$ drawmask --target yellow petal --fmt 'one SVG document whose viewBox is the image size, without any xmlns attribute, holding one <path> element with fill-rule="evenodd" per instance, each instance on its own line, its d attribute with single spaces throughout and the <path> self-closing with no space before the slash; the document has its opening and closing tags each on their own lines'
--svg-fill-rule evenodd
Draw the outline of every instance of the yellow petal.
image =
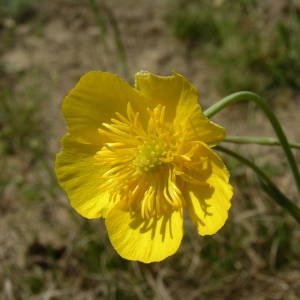
<svg viewBox="0 0 300 300">
<path fill-rule="evenodd" d="M 75 138 L 68 134 L 62 140 L 63 151 L 56 156 L 55 170 L 60 186 L 66 191 L 71 204 L 78 213 L 87 218 L 96 218 L 105 216 L 113 204 L 109 201 L 109 195 L 100 189 L 100 182 L 103 171 L 96 162 L 94 157 L 96 152 L 99 151 L 99 146 L 88 144 L 79 143 Z"/>
<path fill-rule="evenodd" d="M 225 130 L 220 126 L 211 121 L 205 117 L 199 107 L 195 107 L 194 111 L 190 111 L 190 115 L 178 114 L 174 124 L 176 128 L 177 132 L 182 132 L 181 137 L 186 141 L 200 141 L 204 142 L 209 145 L 213 146 L 217 144 L 224 139 L 225 135 Z"/>
<path fill-rule="evenodd" d="M 226 221 L 228 217 L 228 211 L 231 205 L 230 200 L 233 194 L 231 186 L 217 177 L 213 179 L 214 186 L 196 186 L 190 187 L 189 200 L 189 210 L 190 216 L 193 222 L 197 227 L 198 233 L 202 235 L 210 235 L 215 233 L 223 226 Z"/>
<path fill-rule="evenodd" d="M 144 95 L 151 100 L 151 109 L 159 105 L 165 106 L 167 108 L 166 112 L 168 121 L 172 122 L 175 117 L 177 107 L 181 101 L 186 100 L 190 101 L 190 104 L 198 101 L 198 92 L 196 88 L 187 80 L 182 76 L 176 73 L 170 76 L 160 76 L 147 72 L 140 72 L 135 75 L 135 87 Z M 187 94 L 190 97 L 186 97 Z"/>
<path fill-rule="evenodd" d="M 220 157 L 210 149 L 204 147 L 201 149 L 202 155 L 207 155 L 211 170 L 210 176 L 206 179 L 204 184 L 186 184 L 186 192 L 189 213 L 193 222 L 197 227 L 198 233 L 202 235 L 210 235 L 216 233 L 224 224 L 228 217 L 228 211 L 231 205 L 231 198 L 233 194 L 233 187 L 228 183 L 229 179 L 229 175 L 227 170 Z"/>
<path fill-rule="evenodd" d="M 141 72 L 136 74 L 135 79 L 135 87 L 143 94 L 150 99 L 153 107 L 160 105 L 166 106 L 166 116 L 168 121 L 174 124 L 175 131 L 180 133 L 187 140 L 192 141 L 199 140 L 211 145 L 215 145 L 224 138 L 225 132 L 223 128 L 208 120 L 203 114 L 199 104 L 198 89 L 180 74 L 175 73 L 170 76 L 160 76 L 147 72 Z"/>
<path fill-rule="evenodd" d="M 101 144 L 101 138 L 98 133 L 98 129 L 103 122 L 110 122 L 110 119 L 114 117 L 116 112 L 126 115 L 127 104 L 130 102 L 133 108 L 137 110 L 140 106 L 144 106 L 143 101 L 143 97 L 133 88 L 126 82 L 121 79 L 116 75 L 110 73 L 93 71 L 87 73 L 81 77 L 80 81 L 76 85 L 65 98 L 63 104 L 63 110 L 68 126 L 68 131 L 73 135 L 81 138 L 90 143 L 97 144 Z"/>
<path fill-rule="evenodd" d="M 124 258 L 130 260 L 135 260 L 147 263 L 158 261 L 160 261 L 175 253 L 179 247 L 183 234 L 183 219 L 181 211 L 174 211 L 167 215 L 158 218 L 150 218 L 147 220 L 141 218 L 119 207 L 115 207 L 108 215 L 105 221 L 110 241 L 117 252 Z"/>
</svg>

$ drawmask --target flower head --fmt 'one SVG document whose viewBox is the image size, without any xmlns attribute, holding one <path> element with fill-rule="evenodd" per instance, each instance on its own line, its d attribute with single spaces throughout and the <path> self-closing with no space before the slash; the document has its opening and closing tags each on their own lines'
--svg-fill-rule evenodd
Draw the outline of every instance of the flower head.
<svg viewBox="0 0 300 300">
<path fill-rule="evenodd" d="M 62 151 L 56 157 L 56 173 L 60 184 L 67 193 L 71 204 L 85 218 L 104 218 L 109 238 L 113 246 L 120 255 L 127 259 L 145 262 L 159 261 L 173 254 L 179 247 L 183 234 L 183 212 L 186 208 L 200 235 L 214 234 L 221 228 L 227 219 L 232 191 L 227 170 L 219 156 L 211 148 L 224 138 L 225 133 L 223 128 L 208 120 L 203 114 L 198 102 L 198 90 L 180 74 L 164 77 L 145 72 L 136 73 L 134 88 L 115 75 L 103 72 L 89 72 L 83 76 L 73 90 L 68 94 L 63 103 L 63 111 L 68 127 L 68 132 L 62 140 Z"/>
</svg>

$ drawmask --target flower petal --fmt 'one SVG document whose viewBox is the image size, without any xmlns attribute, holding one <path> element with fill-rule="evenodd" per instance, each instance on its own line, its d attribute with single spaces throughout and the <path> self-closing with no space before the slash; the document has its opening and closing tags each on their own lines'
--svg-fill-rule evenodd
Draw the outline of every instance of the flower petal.
<svg viewBox="0 0 300 300">
<path fill-rule="evenodd" d="M 166 110 L 168 121 L 172 122 L 175 117 L 177 107 L 184 98 L 192 103 L 198 103 L 198 92 L 196 87 L 195 87 L 187 80 L 182 76 L 176 73 L 170 76 L 160 76 L 147 72 L 143 71 L 136 74 L 135 77 L 135 87 L 144 95 L 151 100 L 151 109 L 159 105 L 165 106 L 168 109 Z M 187 94 L 189 95 L 188 99 L 184 96 Z"/>
<path fill-rule="evenodd" d="M 160 76 L 147 72 L 138 72 L 135 77 L 135 87 L 145 96 L 150 99 L 153 107 L 160 105 L 166 106 L 166 116 L 168 121 L 173 123 L 176 132 L 180 132 L 184 135 L 184 139 L 191 141 L 195 140 L 199 140 L 211 145 L 215 145 L 224 138 L 225 132 L 222 127 L 210 121 L 203 115 L 198 99 L 198 89 L 180 74 L 174 73 L 170 76 Z"/>
<path fill-rule="evenodd" d="M 84 144 L 79 142 L 69 134 L 66 134 L 62 140 L 63 151 L 56 156 L 55 170 L 59 183 L 67 193 L 71 204 L 78 213 L 87 218 L 93 218 L 104 217 L 111 208 L 112 204 L 109 200 L 109 195 L 100 189 L 100 183 L 101 177 L 104 172 L 94 158 L 95 154 L 99 149 L 99 146 L 90 144 Z"/>
<path fill-rule="evenodd" d="M 110 73 L 93 71 L 83 75 L 75 87 L 69 93 L 65 98 L 63 104 L 63 110 L 68 126 L 68 130 L 72 135 L 81 137 L 81 138 L 90 143 L 97 144 L 101 144 L 101 138 L 98 133 L 98 129 L 103 122 L 110 122 L 110 119 L 114 117 L 116 112 L 126 115 L 126 109 L 129 102 L 132 104 L 134 109 L 143 105 L 143 97 L 133 88 L 131 86 L 116 75 Z"/>
<path fill-rule="evenodd" d="M 120 207 L 115 207 L 108 215 L 105 221 L 110 241 L 117 252 L 124 258 L 131 260 L 137 260 L 146 263 L 148 263 L 162 260 L 176 252 L 180 245 L 183 234 L 183 217 L 181 211 L 174 211 L 167 215 L 157 218 L 142 219 L 138 214 L 134 215 L 127 210 L 125 210 Z"/>
<path fill-rule="evenodd" d="M 233 194 L 233 187 L 228 183 L 229 179 L 229 175 L 227 170 L 220 157 L 213 151 L 203 145 L 200 156 L 207 155 L 211 170 L 211 175 L 206 180 L 204 184 L 186 184 L 188 209 L 191 218 L 193 222 L 197 227 L 198 233 L 202 235 L 210 235 L 216 233 L 224 224 L 228 217 L 228 211 L 231 205 L 230 201 Z"/>
<path fill-rule="evenodd" d="M 186 109 L 182 105 L 181 107 L 182 111 L 178 112 L 176 119 L 174 122 L 174 126 L 178 128 L 177 131 L 181 133 L 181 137 L 186 141 L 201 141 L 211 146 L 213 146 L 217 144 L 225 138 L 225 132 L 224 128 L 211 121 L 204 116 L 199 106 L 193 110 L 188 113 L 190 114 L 185 114 Z"/>
</svg>

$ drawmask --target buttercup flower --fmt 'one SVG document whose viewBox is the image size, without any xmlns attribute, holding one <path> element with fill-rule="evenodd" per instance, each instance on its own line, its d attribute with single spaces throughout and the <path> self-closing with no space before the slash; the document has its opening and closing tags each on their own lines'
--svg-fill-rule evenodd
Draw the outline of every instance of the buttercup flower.
<svg viewBox="0 0 300 300">
<path fill-rule="evenodd" d="M 137 73 L 135 77 L 135 87 L 131 86 L 114 74 L 103 72 L 89 72 L 82 77 L 75 87 L 65 98 L 63 104 L 63 111 L 68 127 L 68 133 L 62 138 L 62 150 L 56 157 L 56 173 L 60 184 L 67 193 L 71 204 L 78 213 L 87 218 L 104 218 L 109 238 L 115 250 L 126 259 L 147 262 L 160 261 L 176 252 L 181 242 L 183 231 L 184 210 L 187 210 L 200 235 L 215 234 L 225 224 L 232 195 L 232 186 L 228 183 L 229 175 L 221 158 L 212 149 L 225 135 L 223 128 L 208 120 L 203 114 L 199 105 L 197 89 L 181 75 L 175 73 L 171 76 L 163 77 L 146 72 Z"/>
</svg>

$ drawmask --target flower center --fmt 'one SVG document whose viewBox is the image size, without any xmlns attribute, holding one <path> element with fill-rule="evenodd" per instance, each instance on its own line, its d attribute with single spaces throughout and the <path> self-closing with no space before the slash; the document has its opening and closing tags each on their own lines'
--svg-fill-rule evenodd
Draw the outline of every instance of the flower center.
<svg viewBox="0 0 300 300">
<path fill-rule="evenodd" d="M 148 172 L 152 171 L 158 168 L 162 163 L 161 157 L 162 158 L 166 156 L 166 154 L 165 145 L 159 140 L 152 140 L 145 142 L 137 147 L 136 157 L 134 163 L 138 171 L 142 172 L 140 173 Z"/>
<path fill-rule="evenodd" d="M 112 118 L 110 123 L 103 123 L 101 128 L 98 130 L 102 137 L 107 140 L 104 146 L 97 152 L 96 157 L 104 172 L 101 177 L 101 190 L 109 191 L 110 200 L 115 202 L 121 199 L 131 212 L 138 212 L 142 218 L 147 219 L 154 217 L 159 217 L 173 210 L 180 208 L 183 204 L 182 195 L 180 190 L 177 185 L 176 175 L 174 169 L 174 157 L 176 153 L 177 146 L 173 141 L 174 136 L 171 125 L 165 119 L 165 107 L 161 105 L 156 106 L 153 110 L 148 109 L 149 119 L 145 122 L 141 122 L 139 113 L 133 111 L 130 104 L 127 105 L 127 117 L 116 112 L 116 118 Z"/>
</svg>

